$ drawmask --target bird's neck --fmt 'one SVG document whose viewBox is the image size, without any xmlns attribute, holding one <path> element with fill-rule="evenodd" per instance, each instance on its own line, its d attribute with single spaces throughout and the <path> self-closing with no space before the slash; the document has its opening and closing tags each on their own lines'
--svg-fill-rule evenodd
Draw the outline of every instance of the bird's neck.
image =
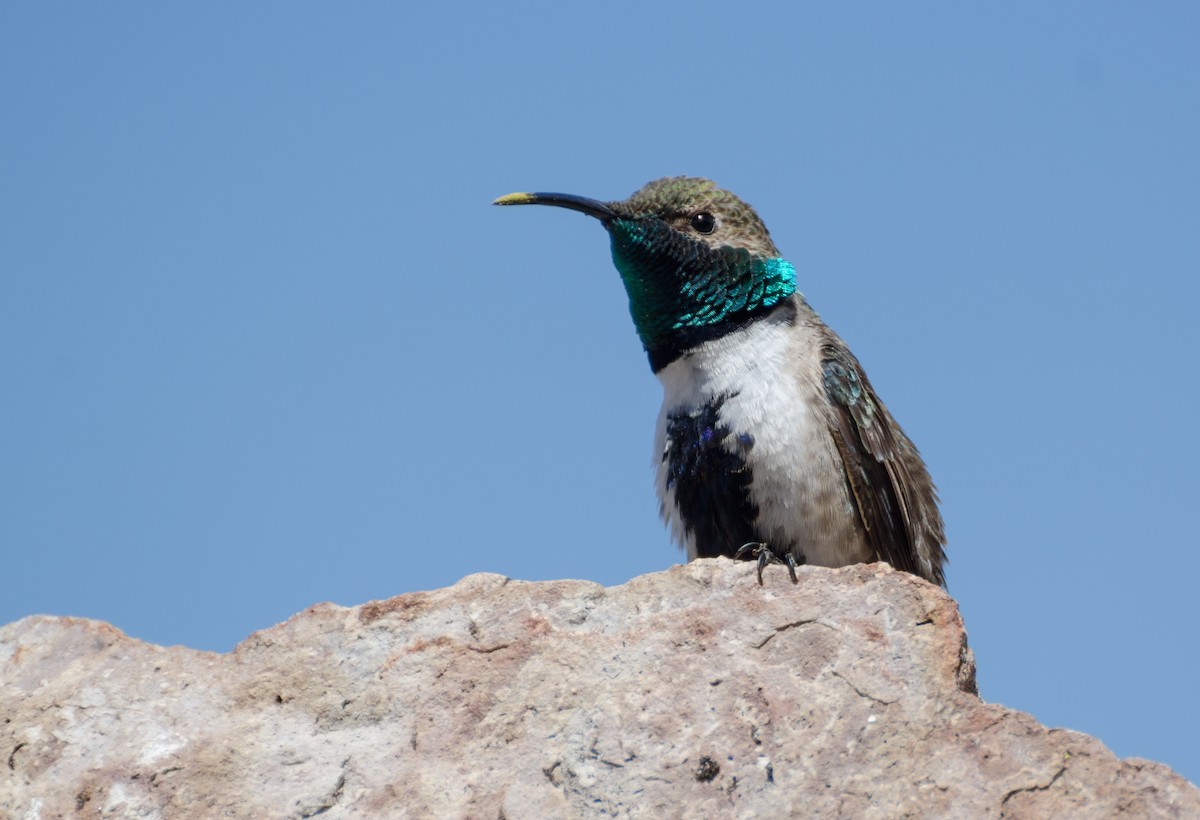
<svg viewBox="0 0 1200 820">
<path fill-rule="evenodd" d="M 778 304 L 796 291 L 794 266 L 780 257 L 764 257 L 730 246 L 714 248 L 685 235 L 656 218 L 614 220 L 609 225 L 613 258 L 627 290 L 632 318 L 655 373 L 700 343 L 720 337 L 769 315 Z"/>
</svg>

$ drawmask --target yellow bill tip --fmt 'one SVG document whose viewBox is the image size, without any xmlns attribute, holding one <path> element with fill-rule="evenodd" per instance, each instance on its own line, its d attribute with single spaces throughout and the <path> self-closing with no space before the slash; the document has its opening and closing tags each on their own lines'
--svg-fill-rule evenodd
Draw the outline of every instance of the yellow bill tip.
<svg viewBox="0 0 1200 820">
<path fill-rule="evenodd" d="M 509 205 L 531 204 L 535 202 L 535 198 L 533 194 L 522 192 L 515 192 L 499 197 L 491 204 L 504 206 Z"/>
</svg>

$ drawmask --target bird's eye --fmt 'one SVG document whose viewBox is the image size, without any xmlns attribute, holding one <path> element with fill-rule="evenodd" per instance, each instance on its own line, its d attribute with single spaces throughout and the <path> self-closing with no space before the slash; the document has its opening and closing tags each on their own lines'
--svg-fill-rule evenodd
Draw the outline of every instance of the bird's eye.
<svg viewBox="0 0 1200 820">
<path fill-rule="evenodd" d="M 716 219 L 711 213 L 702 211 L 695 214 L 691 217 L 690 223 L 693 229 L 702 234 L 710 234 L 716 229 Z"/>
</svg>

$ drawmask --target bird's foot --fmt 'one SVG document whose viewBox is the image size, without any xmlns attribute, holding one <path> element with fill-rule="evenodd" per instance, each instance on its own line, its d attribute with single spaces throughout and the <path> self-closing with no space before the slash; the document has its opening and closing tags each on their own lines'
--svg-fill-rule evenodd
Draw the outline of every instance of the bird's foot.
<svg viewBox="0 0 1200 820">
<path fill-rule="evenodd" d="M 747 552 L 756 558 L 758 585 L 763 586 L 763 570 L 768 564 L 775 563 L 783 564 L 787 566 L 790 578 L 793 584 L 798 584 L 796 569 L 797 563 L 791 551 L 787 551 L 782 559 L 772 551 L 766 542 L 749 542 L 738 549 L 734 558 L 742 558 Z"/>
</svg>

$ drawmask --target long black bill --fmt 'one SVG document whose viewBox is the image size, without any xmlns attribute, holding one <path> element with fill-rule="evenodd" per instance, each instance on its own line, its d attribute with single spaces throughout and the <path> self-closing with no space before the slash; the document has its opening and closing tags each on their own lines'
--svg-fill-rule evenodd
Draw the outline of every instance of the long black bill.
<svg viewBox="0 0 1200 820">
<path fill-rule="evenodd" d="M 617 216 L 605 203 L 593 199 L 569 194 L 540 192 L 526 193 L 519 192 L 506 195 L 498 198 L 492 204 L 501 206 L 535 204 L 556 206 L 578 211 L 606 222 L 613 219 Z"/>
</svg>

